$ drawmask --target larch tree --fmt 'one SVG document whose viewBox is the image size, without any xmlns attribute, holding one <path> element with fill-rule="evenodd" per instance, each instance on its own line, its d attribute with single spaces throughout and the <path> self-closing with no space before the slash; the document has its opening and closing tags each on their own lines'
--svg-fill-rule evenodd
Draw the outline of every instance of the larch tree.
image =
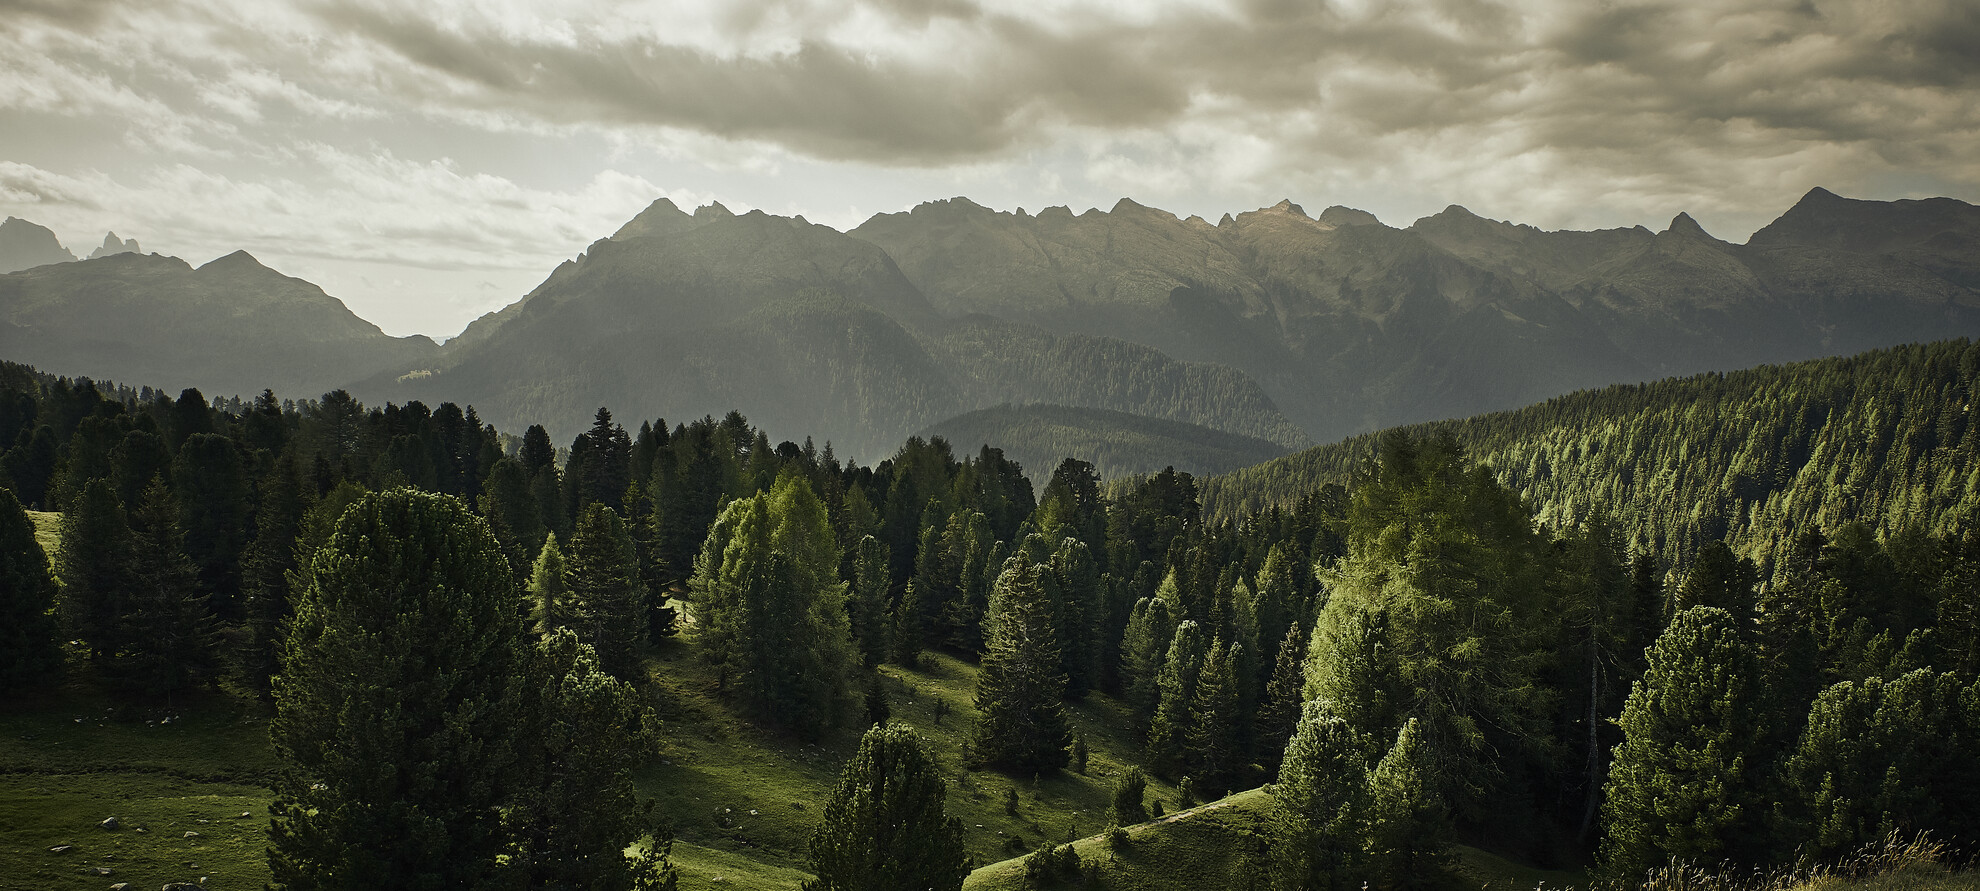
<svg viewBox="0 0 1980 891">
<path fill-rule="evenodd" d="M 1299 622 L 1290 624 L 1278 645 L 1277 655 L 1257 720 L 1257 746 L 1261 761 L 1274 768 L 1302 713 L 1305 683 L 1305 657 L 1308 638 Z"/>
<path fill-rule="evenodd" d="M 946 784 L 924 741 L 904 724 L 869 728 L 843 772 L 810 844 L 812 867 L 818 877 L 802 885 L 808 891 L 954 891 L 961 888 L 970 868 L 961 821 L 944 813 Z"/>
<path fill-rule="evenodd" d="M 705 657 L 718 666 L 721 687 L 732 690 L 746 712 L 765 722 L 814 737 L 853 714 L 850 679 L 858 663 L 846 607 L 846 585 L 838 579 L 839 552 L 825 509 L 801 473 L 786 470 L 769 492 L 730 501 L 710 529 L 689 584 Z"/>
<path fill-rule="evenodd" d="M 1149 728 L 1145 750 L 1149 762 L 1157 773 L 1176 773 L 1186 766 L 1185 755 L 1188 735 L 1197 717 L 1193 712 L 1198 684 L 1212 643 L 1197 622 L 1185 620 L 1177 628 L 1158 679 L 1160 698 Z"/>
<path fill-rule="evenodd" d="M 296 544 L 311 502 L 293 458 L 285 455 L 261 481 L 261 503 L 256 515 L 256 533 L 243 557 L 242 584 L 248 639 L 240 660 L 248 684 L 265 698 L 269 693 L 269 679 L 278 671 L 281 645 L 292 610 L 290 577 L 297 567 Z"/>
<path fill-rule="evenodd" d="M 553 532 L 547 536 L 533 564 L 528 590 L 532 613 L 538 630 L 544 633 L 567 625 L 567 615 L 570 609 L 571 590 L 566 561 L 558 544 L 556 536 Z"/>
</svg>

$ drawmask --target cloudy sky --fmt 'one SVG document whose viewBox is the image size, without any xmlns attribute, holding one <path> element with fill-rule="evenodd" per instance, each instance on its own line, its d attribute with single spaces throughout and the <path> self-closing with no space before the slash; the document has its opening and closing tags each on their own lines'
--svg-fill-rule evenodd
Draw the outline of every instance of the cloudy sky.
<svg viewBox="0 0 1980 891">
<path fill-rule="evenodd" d="M 1110 207 L 1118 197 L 1210 219 L 1291 198 L 1313 211 L 1334 203 L 1363 208 L 1398 226 L 1456 202 L 1487 216 L 1561 229 L 1664 223 L 1686 210 L 1718 236 L 1740 242 L 1814 185 L 1863 199 L 1946 195 L 1980 202 L 1980 4 L 1967 0 L 1531 0 L 1184 0 L 1174 1 L 768 0 L 636 3 L 613 0 L 0 0 L 0 212 L 45 224 L 81 255 L 111 231 L 197 264 L 243 247 L 276 269 L 314 281 L 390 332 L 447 335 L 526 292 L 555 267 L 662 195 L 687 208 L 714 200 L 849 228 L 873 214 L 959 194 L 997 208 Z"/>
</svg>

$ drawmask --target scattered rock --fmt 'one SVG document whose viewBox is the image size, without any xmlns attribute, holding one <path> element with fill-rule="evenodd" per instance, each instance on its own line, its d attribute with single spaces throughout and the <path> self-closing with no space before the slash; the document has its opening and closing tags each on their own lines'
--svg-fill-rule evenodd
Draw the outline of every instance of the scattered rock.
<svg viewBox="0 0 1980 891">
<path fill-rule="evenodd" d="M 183 838 L 191 839 L 200 837 L 200 833 L 196 831 L 189 831 L 184 832 Z"/>
<path fill-rule="evenodd" d="M 111 885 L 109 891 L 129 891 L 130 885 L 128 882 L 120 882 Z"/>
<path fill-rule="evenodd" d="M 243 811 L 237 816 L 240 818 L 251 818 L 253 812 L 249 811 Z"/>
<path fill-rule="evenodd" d="M 201 887 L 197 884 L 188 882 L 174 882 L 165 884 L 161 887 L 161 891 L 201 891 Z"/>
<path fill-rule="evenodd" d="M 103 830 L 115 830 L 119 829 L 121 825 L 119 820 L 115 817 L 111 816 L 102 821 L 99 825 Z"/>
<path fill-rule="evenodd" d="M 66 854 L 73 850 L 73 844 L 61 844 L 50 848 L 49 852 L 53 854 Z"/>
<path fill-rule="evenodd" d="M 113 869 L 106 867 L 97 867 L 86 870 L 86 873 L 100 877 L 108 877 L 114 874 Z"/>
</svg>

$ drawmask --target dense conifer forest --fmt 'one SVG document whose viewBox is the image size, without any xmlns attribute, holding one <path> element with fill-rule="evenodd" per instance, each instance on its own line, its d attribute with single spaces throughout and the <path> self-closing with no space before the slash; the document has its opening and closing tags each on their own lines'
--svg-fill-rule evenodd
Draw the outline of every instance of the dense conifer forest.
<svg viewBox="0 0 1980 891">
<path fill-rule="evenodd" d="M 1963 341 L 1568 396 L 1524 411 L 1396 431 L 1304 453 L 1207 483 L 1177 470 L 1109 481 L 1080 459 L 1060 461 L 1040 485 L 1000 450 L 914 437 L 871 467 L 838 459 L 829 444 L 773 442 L 741 414 L 634 425 L 600 407 L 590 428 L 561 447 L 540 427 L 500 432 L 455 403 L 366 406 L 340 390 L 312 399 L 213 400 L 0 368 L 0 567 L 7 703 L 86 675 L 133 704 L 222 695 L 266 702 L 275 755 L 267 866 L 278 887 L 664 887 L 680 882 L 667 850 L 674 815 L 635 794 L 633 768 L 662 756 L 655 735 L 670 722 L 710 719 L 681 708 L 661 652 L 687 652 L 743 733 L 808 746 L 864 731 L 810 839 L 811 888 L 959 888 L 957 789 L 1000 774 L 1020 783 L 1087 773 L 1093 708 L 1119 715 L 1134 751 L 1114 775 L 1108 817 L 1127 846 L 1153 779 L 1184 807 L 1266 785 L 1271 817 L 1251 877 L 1284 888 L 1439 888 L 1460 842 L 1629 884 L 1672 859 L 1758 868 L 1839 856 L 1897 831 L 1980 839 L 1980 666 L 1980 516 L 1974 513 L 1977 432 L 1966 422 L 1980 349 Z M 961 749 L 940 751 L 907 724 L 893 720 L 886 679 L 959 661 L 976 667 Z M 1023 874 L 1031 887 L 1108 882 L 1105 868 L 1040 830 Z M 38 544 L 27 509 L 61 514 L 54 553 Z"/>
</svg>

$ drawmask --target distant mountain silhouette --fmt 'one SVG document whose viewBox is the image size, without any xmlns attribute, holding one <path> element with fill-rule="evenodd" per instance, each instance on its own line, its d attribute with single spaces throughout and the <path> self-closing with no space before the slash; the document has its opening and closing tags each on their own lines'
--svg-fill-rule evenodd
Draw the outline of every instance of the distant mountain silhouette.
<svg viewBox="0 0 1980 891">
<path fill-rule="evenodd" d="M 61 244 L 52 231 L 31 222 L 8 216 L 4 222 L 0 222 L 0 274 L 49 264 L 75 261 L 76 257 Z"/>
<path fill-rule="evenodd" d="M 40 267 L 0 276 L 0 356 L 50 372 L 177 388 L 197 387 L 209 395 L 252 395 L 267 387 L 289 397 L 312 397 L 380 370 L 418 364 L 438 349 L 427 337 L 391 338 L 314 285 L 267 268 L 242 251 L 194 268 L 181 259 L 125 252 L 91 260 Z"/>
<path fill-rule="evenodd" d="M 881 458 L 908 435 L 981 408 L 1039 403 L 1120 412 L 1294 448 L 1395 424 L 1480 414 L 1601 385 L 1864 351 L 1886 345 L 1980 334 L 1980 208 L 1955 200 L 1859 202 L 1817 188 L 1743 245 L 1717 239 L 1683 213 L 1662 230 L 1551 231 L 1483 218 L 1457 205 L 1398 229 L 1361 210 L 1331 206 L 1314 218 L 1291 201 L 1210 222 L 1121 201 L 1108 211 L 998 212 L 959 198 L 876 216 L 846 234 L 796 218 L 706 206 L 689 213 L 662 199 L 555 271 L 520 301 L 478 320 L 443 347 L 384 337 L 314 287 L 233 257 L 194 271 L 175 259 L 121 255 L 0 276 L 0 355 L 48 367 L 142 381 L 225 380 L 224 389 L 287 387 L 300 396 L 347 383 L 366 401 L 468 402 L 505 430 L 541 422 L 566 440 L 603 404 L 627 418 L 683 420 L 739 409 L 774 436 L 830 438 L 847 457 Z M 213 327 L 236 310 L 264 321 Z M 1096 435 L 1119 433 L 1119 423 L 1095 419 Z"/>
<path fill-rule="evenodd" d="M 123 253 L 142 253 L 136 239 L 121 240 L 112 232 L 108 232 L 103 244 L 90 255 L 89 259 L 97 259 Z"/>
</svg>

